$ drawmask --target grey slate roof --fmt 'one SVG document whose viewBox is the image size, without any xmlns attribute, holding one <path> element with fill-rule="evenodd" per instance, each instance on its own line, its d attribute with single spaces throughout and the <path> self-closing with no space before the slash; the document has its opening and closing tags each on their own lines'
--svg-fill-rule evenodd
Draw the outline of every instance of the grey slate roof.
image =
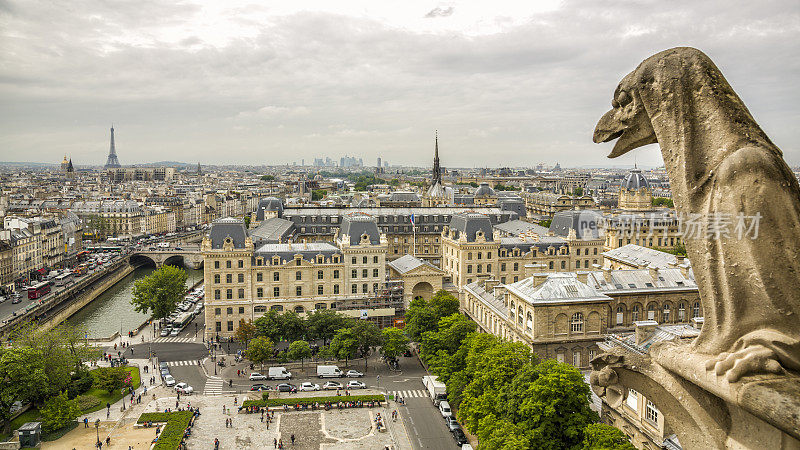
<svg viewBox="0 0 800 450">
<path fill-rule="evenodd" d="M 576 237 L 580 239 L 591 239 L 599 237 L 599 231 L 603 225 L 603 216 L 600 212 L 592 210 L 569 210 L 565 211 L 560 211 L 554 214 L 549 230 L 558 236 L 567 237 L 570 229 L 574 229 L 576 233 Z"/>
<path fill-rule="evenodd" d="M 605 301 L 612 299 L 591 286 L 579 281 L 576 273 L 565 272 L 567 273 L 555 273 L 547 274 L 547 279 L 538 286 L 534 286 L 534 277 L 530 277 L 505 286 L 507 289 L 529 303 L 564 302 Z"/>
<path fill-rule="evenodd" d="M 263 221 L 255 228 L 250 231 L 250 235 L 255 245 L 258 245 L 268 243 L 280 243 L 290 235 L 291 235 L 294 230 L 294 223 L 290 221 L 276 217 L 274 217 Z"/>
<path fill-rule="evenodd" d="M 650 184 L 639 169 L 633 169 L 626 175 L 621 184 L 621 188 L 629 190 L 637 190 L 641 188 L 649 188 Z"/>
<path fill-rule="evenodd" d="M 523 239 L 516 237 L 504 237 L 499 239 L 501 243 L 500 247 L 510 251 L 514 248 L 518 248 L 525 253 L 529 252 L 534 247 L 538 248 L 539 252 L 544 252 L 551 246 L 557 249 L 563 246 L 567 246 L 567 241 L 559 237 L 551 236 L 542 236 L 538 242 L 531 239 Z"/>
<path fill-rule="evenodd" d="M 297 254 L 301 255 L 302 259 L 311 262 L 315 261 L 317 255 L 323 255 L 326 259 L 336 254 L 340 253 L 338 248 L 331 244 L 327 243 L 316 242 L 314 243 L 294 243 L 272 244 L 264 244 L 255 251 L 255 256 L 262 257 L 266 260 L 271 260 L 274 256 L 278 256 L 281 260 L 288 261 L 294 259 Z"/>
<path fill-rule="evenodd" d="M 340 235 L 339 239 L 343 240 L 348 236 L 351 245 L 357 245 L 361 242 L 361 238 L 364 234 L 368 235 L 372 245 L 378 245 L 380 242 L 380 233 L 375 218 L 367 214 L 361 213 L 354 213 L 343 216 L 342 223 L 340 229 Z"/>
<path fill-rule="evenodd" d="M 395 191 L 390 194 L 388 200 L 392 202 L 419 202 L 421 201 L 419 197 L 415 192 Z"/>
<path fill-rule="evenodd" d="M 620 261 L 629 265 L 645 268 L 651 266 L 659 268 L 667 268 L 674 267 L 677 262 L 677 256 L 668 253 L 633 244 L 628 244 L 618 248 L 603 252 L 604 257 Z"/>
<path fill-rule="evenodd" d="M 209 233 L 211 241 L 212 249 L 218 249 L 222 248 L 224 242 L 227 237 L 231 237 L 234 248 L 244 248 L 247 234 L 243 221 L 228 217 L 213 222 Z"/>
<path fill-rule="evenodd" d="M 513 220 L 508 222 L 496 224 L 494 228 L 511 236 L 518 236 L 524 232 L 530 232 L 538 234 L 541 236 L 546 236 L 549 231 L 547 228 L 521 220 Z"/>
<path fill-rule="evenodd" d="M 680 268 L 667 268 L 658 270 L 655 279 L 649 269 L 617 270 L 610 271 L 610 280 L 606 280 L 603 271 L 590 271 L 587 276 L 587 283 L 604 292 L 621 292 L 663 290 L 698 290 L 697 285 L 693 278 L 684 276 Z"/>
<path fill-rule="evenodd" d="M 441 271 L 438 267 L 434 266 L 428 262 L 419 259 L 412 255 L 407 254 L 393 261 L 388 262 L 387 264 L 396 271 L 401 274 L 404 274 L 421 266 L 427 266 L 436 270 Z"/>
<path fill-rule="evenodd" d="M 267 197 L 260 200 L 256 210 L 256 221 L 264 221 L 265 211 L 277 211 L 277 216 L 280 217 L 282 216 L 283 208 L 283 204 L 279 198 L 273 197 Z"/>
<path fill-rule="evenodd" d="M 490 187 L 487 182 L 482 182 L 479 186 L 474 193 L 475 197 L 492 197 L 496 196 L 494 189 Z"/>
<path fill-rule="evenodd" d="M 466 237 L 467 242 L 474 242 L 478 231 L 482 231 L 487 241 L 493 240 L 493 231 L 492 224 L 488 216 L 475 212 L 466 212 L 453 215 L 449 225 L 451 230 L 457 231 L 456 238 L 458 240 L 463 233 Z"/>
</svg>

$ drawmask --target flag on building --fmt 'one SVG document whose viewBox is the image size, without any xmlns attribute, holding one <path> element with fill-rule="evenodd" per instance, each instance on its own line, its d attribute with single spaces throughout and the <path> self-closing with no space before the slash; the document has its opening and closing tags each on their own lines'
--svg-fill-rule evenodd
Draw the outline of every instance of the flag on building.
<svg viewBox="0 0 800 450">
<path fill-rule="evenodd" d="M 410 217 L 410 221 L 412 225 L 415 225 L 414 214 L 412 213 Z"/>
</svg>

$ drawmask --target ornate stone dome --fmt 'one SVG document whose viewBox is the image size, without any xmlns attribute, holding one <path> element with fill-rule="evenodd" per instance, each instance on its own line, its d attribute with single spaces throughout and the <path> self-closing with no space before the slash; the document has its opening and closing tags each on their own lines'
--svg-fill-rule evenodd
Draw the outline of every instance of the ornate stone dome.
<svg viewBox="0 0 800 450">
<path fill-rule="evenodd" d="M 480 185 L 475 192 L 475 197 L 492 197 L 496 196 L 494 189 L 491 188 L 488 183 L 484 182 L 480 184 Z"/>
<path fill-rule="evenodd" d="M 635 191 L 644 188 L 649 189 L 650 187 L 648 180 L 647 180 L 639 169 L 633 169 L 626 175 L 621 184 L 621 188 L 627 190 Z"/>
</svg>

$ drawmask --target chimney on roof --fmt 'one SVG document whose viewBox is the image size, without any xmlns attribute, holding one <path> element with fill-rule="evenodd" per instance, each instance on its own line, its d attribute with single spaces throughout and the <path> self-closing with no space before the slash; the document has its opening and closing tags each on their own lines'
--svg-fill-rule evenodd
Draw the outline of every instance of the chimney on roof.
<svg viewBox="0 0 800 450">
<path fill-rule="evenodd" d="M 587 284 L 588 282 L 588 276 L 589 272 L 587 271 L 578 271 L 576 272 L 578 281 L 582 283 Z"/>
<path fill-rule="evenodd" d="M 637 346 L 640 346 L 647 340 L 652 336 L 658 324 L 655 320 L 646 320 L 644 321 L 638 321 L 634 322 L 635 330 L 635 341 Z"/>
<path fill-rule="evenodd" d="M 485 280 L 484 285 L 484 290 L 487 292 L 493 291 L 495 287 L 499 284 L 499 281 L 495 279 L 492 278 L 490 279 Z"/>
<path fill-rule="evenodd" d="M 549 275 L 548 273 L 537 273 L 533 275 L 533 287 L 537 287 L 544 283 L 547 279 Z"/>
<path fill-rule="evenodd" d="M 612 271 L 611 267 L 605 267 L 603 269 L 602 267 L 604 281 L 605 280 L 608 284 L 612 282 Z"/>
<path fill-rule="evenodd" d="M 659 273 L 659 268 L 651 264 L 648 267 L 649 272 L 650 276 L 654 281 L 658 281 Z"/>
<path fill-rule="evenodd" d="M 692 326 L 696 329 L 701 330 L 704 323 L 704 317 L 700 316 L 702 317 L 696 317 L 692 318 Z"/>
</svg>

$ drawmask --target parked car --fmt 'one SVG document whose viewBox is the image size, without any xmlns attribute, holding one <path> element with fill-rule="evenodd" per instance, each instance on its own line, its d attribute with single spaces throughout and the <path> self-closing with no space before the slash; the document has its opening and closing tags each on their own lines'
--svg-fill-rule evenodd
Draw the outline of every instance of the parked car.
<svg viewBox="0 0 800 450">
<path fill-rule="evenodd" d="M 160 333 L 160 336 L 163 337 L 169 336 L 171 332 L 171 328 L 169 327 L 165 327 L 164 329 L 163 327 Z"/>
<path fill-rule="evenodd" d="M 466 436 L 463 431 L 464 430 L 458 429 L 453 431 L 453 437 L 457 444 L 457 445 L 461 446 L 468 443 Z"/>
<path fill-rule="evenodd" d="M 365 375 L 364 374 L 356 370 L 348 370 L 345 375 L 346 377 L 351 378 L 357 378 L 362 377 Z"/>
<path fill-rule="evenodd" d="M 172 337 L 174 337 L 178 336 L 181 330 L 179 328 L 175 328 L 171 330 L 170 335 Z"/>
<path fill-rule="evenodd" d="M 461 428 L 454 416 L 447 416 L 449 417 L 445 417 L 445 422 L 450 432 L 451 431 L 452 432 L 457 429 L 461 429 Z"/>
<path fill-rule="evenodd" d="M 267 385 L 261 383 L 257 383 L 257 384 L 252 385 L 250 390 L 253 391 L 257 391 L 270 390 L 271 388 Z"/>
<path fill-rule="evenodd" d="M 257 372 L 254 372 L 250 374 L 249 379 L 251 381 L 257 381 L 266 380 L 268 379 L 266 375 L 263 375 Z"/>
<path fill-rule="evenodd" d="M 299 391 L 316 391 L 320 390 L 320 385 L 309 382 L 302 382 L 299 388 Z"/>
<path fill-rule="evenodd" d="M 451 417 L 453 416 L 449 403 L 446 401 L 441 401 L 439 404 L 439 410 L 441 414 L 444 418 Z"/>
<path fill-rule="evenodd" d="M 169 387 L 176 385 L 176 381 L 175 380 L 171 375 L 167 374 L 168 375 L 163 376 L 163 380 L 166 386 Z"/>
<path fill-rule="evenodd" d="M 166 362 L 160 362 L 159 367 L 162 370 L 166 369 L 167 370 L 168 370 L 168 366 Z"/>
<path fill-rule="evenodd" d="M 160 370 L 162 378 L 167 376 L 170 375 L 169 369 L 167 368 L 161 368 Z"/>
<path fill-rule="evenodd" d="M 192 394 L 193 392 L 193 388 L 185 382 L 180 382 L 182 383 L 177 383 L 174 388 L 176 392 L 179 392 L 183 394 Z"/>
<path fill-rule="evenodd" d="M 324 384 L 322 388 L 323 389 L 328 390 L 332 390 L 343 389 L 343 385 L 341 383 L 334 381 L 329 381 L 325 383 Z"/>
<path fill-rule="evenodd" d="M 291 392 L 297 389 L 294 385 L 287 383 L 281 383 L 276 386 L 276 389 L 280 392 Z"/>
<path fill-rule="evenodd" d="M 366 386 L 363 382 L 355 380 L 352 380 L 347 383 L 347 389 L 364 389 L 367 387 Z"/>
<path fill-rule="evenodd" d="M 17 304 L 21 303 L 21 297 L 16 297 L 12 300 L 12 304 Z"/>
</svg>

